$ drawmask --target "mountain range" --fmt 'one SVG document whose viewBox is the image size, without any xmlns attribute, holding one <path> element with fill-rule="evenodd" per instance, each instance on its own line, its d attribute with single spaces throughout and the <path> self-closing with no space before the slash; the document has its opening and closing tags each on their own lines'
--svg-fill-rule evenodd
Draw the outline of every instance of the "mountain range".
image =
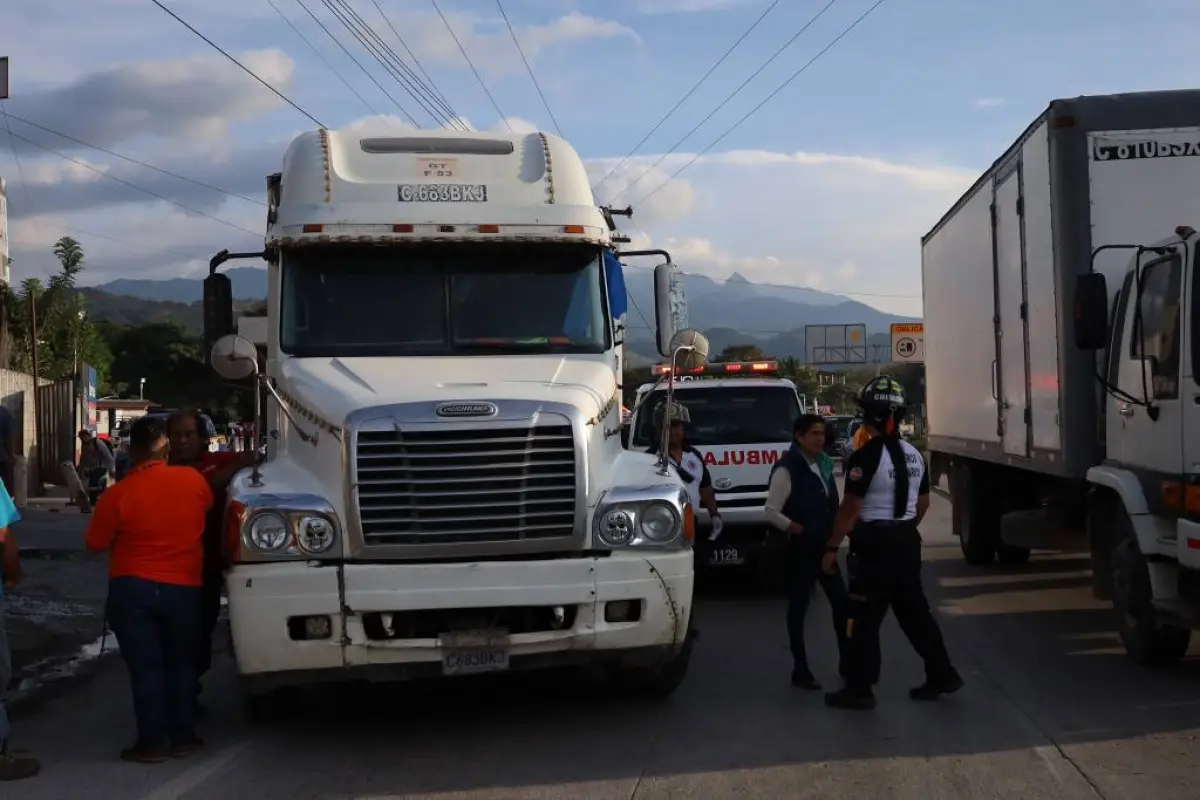
<svg viewBox="0 0 1200 800">
<path fill-rule="evenodd" d="M 736 273 L 722 282 L 695 273 L 683 274 L 691 324 L 707 333 L 714 353 L 732 344 L 755 345 L 772 356 L 805 358 L 804 331 L 805 325 L 864 324 L 868 333 L 868 345 L 877 347 L 869 359 L 888 351 L 891 323 L 918 320 L 892 315 L 846 297 L 809 288 L 755 284 Z M 196 331 L 201 323 L 202 280 L 194 277 L 153 280 L 123 278 L 83 289 L 95 317 L 131 324 L 172 319 Z M 631 367 L 657 359 L 652 332 L 654 309 L 653 270 L 631 267 L 625 272 L 631 307 L 626 318 L 630 329 L 626 347 Z M 232 282 L 234 297 L 246 303 L 261 302 L 267 295 L 267 273 L 263 268 L 241 267 L 225 270 Z"/>
</svg>

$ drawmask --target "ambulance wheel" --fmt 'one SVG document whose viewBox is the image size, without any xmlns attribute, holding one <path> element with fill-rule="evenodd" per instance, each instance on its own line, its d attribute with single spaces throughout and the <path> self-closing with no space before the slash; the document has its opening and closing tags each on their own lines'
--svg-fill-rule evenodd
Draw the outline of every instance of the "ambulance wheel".
<svg viewBox="0 0 1200 800">
<path fill-rule="evenodd" d="M 1119 636 L 1129 657 L 1141 665 L 1162 667 L 1175 665 L 1185 657 L 1189 648 L 1191 631 L 1186 628 L 1160 623 L 1153 599 L 1153 594 L 1148 565 L 1138 546 L 1133 526 L 1123 508 L 1117 514 L 1114 532 L 1118 540 L 1113 553 L 1113 603 Z"/>
<path fill-rule="evenodd" d="M 961 550 L 966 561 L 973 566 L 984 566 L 993 563 L 1000 547 L 1000 515 L 988 500 L 984 487 L 978 487 L 979 469 L 968 460 L 954 460 L 949 474 L 952 509 L 952 533 L 959 538 Z"/>
</svg>

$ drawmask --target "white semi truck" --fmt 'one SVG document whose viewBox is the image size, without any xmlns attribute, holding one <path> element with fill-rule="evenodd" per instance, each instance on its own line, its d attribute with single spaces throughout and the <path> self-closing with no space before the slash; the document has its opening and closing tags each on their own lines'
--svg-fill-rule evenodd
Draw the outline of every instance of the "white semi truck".
<svg viewBox="0 0 1200 800">
<path fill-rule="evenodd" d="M 416 132 L 379 136 L 321 130 L 296 137 L 284 156 L 283 171 L 268 177 L 268 222 L 263 253 L 216 255 L 205 285 L 206 333 L 215 369 L 227 379 L 254 379 L 265 414 L 265 461 L 235 477 L 229 498 L 227 591 L 234 655 L 254 712 L 274 710 L 279 688 L 324 681 L 388 680 L 570 665 L 599 665 L 630 687 L 667 696 L 687 672 L 691 648 L 694 513 L 677 477 L 654 455 L 621 447 L 620 361 L 624 286 L 612 245 L 612 214 L 596 206 L 582 160 L 564 140 L 545 134 Z M 234 334 L 230 281 L 216 269 L 236 257 L 264 257 L 269 268 L 266 364 L 258 366 L 255 344 Z M 675 330 L 678 282 L 669 261 L 657 267 L 660 351 L 692 366 L 703 363 L 708 344 L 695 332 Z"/>
<path fill-rule="evenodd" d="M 1114 621 L 1127 652 L 1142 664 L 1170 664 L 1186 655 L 1200 605 L 1200 302 L 1196 228 L 1200 223 L 1200 91 L 1170 91 L 1055 100 L 922 240 L 929 441 L 933 471 L 947 476 L 954 509 L 953 524 L 966 559 L 973 564 L 1026 561 L 1031 549 L 1071 547 L 1071 534 L 1090 556 L 1095 596 L 1114 601 Z"/>
</svg>

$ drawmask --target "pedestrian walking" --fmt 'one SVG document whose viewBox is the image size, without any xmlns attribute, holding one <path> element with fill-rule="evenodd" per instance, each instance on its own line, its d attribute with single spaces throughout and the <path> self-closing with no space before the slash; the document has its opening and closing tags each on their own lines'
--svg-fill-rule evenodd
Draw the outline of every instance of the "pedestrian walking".
<svg viewBox="0 0 1200 800">
<path fill-rule="evenodd" d="M 843 502 L 826 548 L 823 567 L 828 573 L 836 569 L 838 546 L 849 534 L 850 546 L 847 562 L 850 602 L 845 687 L 826 695 L 827 706 L 865 710 L 875 706 L 874 685 L 878 682 L 881 668 L 880 626 L 889 608 L 894 611 L 898 624 L 925 664 L 926 683 L 909 691 L 913 700 L 934 700 L 963 688 L 963 680 L 952 664 L 940 629 L 932 613 L 921 581 L 922 543 L 918 527 L 928 509 L 930 489 L 927 466 L 921 452 L 900 437 L 898 429 L 907 407 L 904 388 L 889 376 L 878 376 L 863 388 L 858 399 L 870 439 L 848 460 Z"/>
<path fill-rule="evenodd" d="M 198 714 L 203 712 L 198 700 L 202 690 L 201 680 L 211 667 L 215 629 L 219 620 L 224 579 L 224 514 L 227 489 L 233 477 L 239 470 L 254 465 L 256 452 L 209 451 L 208 429 L 200 412 L 193 408 L 183 408 L 171 414 L 166 423 L 170 446 L 170 465 L 192 467 L 205 477 L 214 496 L 214 502 L 205 525 L 201 623 L 197 655 L 197 673 L 194 693 Z"/>
<path fill-rule="evenodd" d="M 10 748 L 10 723 L 6 712 L 7 691 L 12 679 L 12 661 L 5 620 L 5 595 L 13 590 L 21 581 L 22 575 L 18 546 L 12 527 L 21 518 L 7 490 L 3 488 L 0 492 L 0 782 L 15 781 L 32 777 L 40 773 L 40 763 L 31 756 L 19 754 Z"/>
<path fill-rule="evenodd" d="M 787 552 L 790 593 L 787 615 L 787 627 L 793 659 L 792 686 L 817 691 L 822 687 L 810 670 L 804 635 L 804 623 L 815 585 L 819 584 L 828 599 L 839 650 L 839 669 L 845 674 L 848 599 L 846 586 L 838 569 L 827 571 L 822 567 L 825 546 L 832 533 L 833 523 L 839 504 L 839 494 L 833 472 L 833 461 L 824 451 L 826 430 L 823 418 L 814 414 L 803 414 L 794 422 L 792 447 L 772 468 L 765 507 L 765 515 L 769 524 L 788 535 Z"/>
<path fill-rule="evenodd" d="M 200 640 L 204 527 L 214 498 L 206 480 L 193 468 L 167 466 L 169 443 L 163 422 L 145 417 L 134 422 L 130 430 L 130 452 L 133 465 L 128 475 L 101 496 L 86 534 L 87 548 L 93 552 L 110 551 L 110 577 L 107 616 L 130 675 L 138 736 L 136 742 L 120 754 L 124 760 L 153 764 L 190 755 L 203 746 L 195 731 L 195 691 L 198 644 Z"/>
</svg>

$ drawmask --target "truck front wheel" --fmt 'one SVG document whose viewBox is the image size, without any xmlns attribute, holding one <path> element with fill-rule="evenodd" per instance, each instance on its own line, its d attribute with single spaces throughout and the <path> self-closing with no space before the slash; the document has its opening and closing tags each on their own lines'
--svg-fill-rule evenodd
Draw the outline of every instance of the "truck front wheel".
<svg viewBox="0 0 1200 800">
<path fill-rule="evenodd" d="M 1170 666 L 1176 664 L 1186 656 L 1189 646 L 1191 633 L 1189 629 L 1159 623 L 1158 615 L 1153 602 L 1153 592 L 1147 563 L 1138 546 L 1132 523 L 1124 510 L 1120 509 L 1117 513 L 1114 528 L 1116 543 L 1112 558 L 1113 573 L 1112 596 L 1119 636 L 1127 653 L 1135 662 L 1147 666 Z"/>
<path fill-rule="evenodd" d="M 620 692 L 636 696 L 660 699 L 668 698 L 681 686 L 688 672 L 695 634 L 692 633 L 678 653 L 664 664 L 651 667 L 614 667 L 610 673 L 610 680 Z"/>
</svg>

